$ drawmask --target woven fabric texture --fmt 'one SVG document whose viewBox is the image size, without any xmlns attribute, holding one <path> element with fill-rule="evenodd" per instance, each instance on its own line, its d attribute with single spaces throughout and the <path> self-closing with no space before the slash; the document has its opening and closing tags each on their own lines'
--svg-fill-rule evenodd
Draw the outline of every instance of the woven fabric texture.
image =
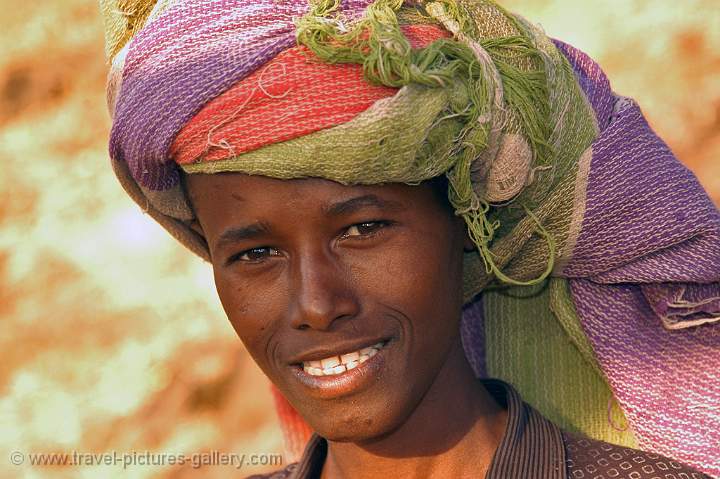
<svg viewBox="0 0 720 479">
<path fill-rule="evenodd" d="M 571 258 L 561 274 L 569 279 L 579 320 L 592 345 L 595 356 L 636 435 L 640 447 L 686 462 L 709 474 L 720 475 L 720 382 L 714 373 L 720 366 L 720 335 L 714 321 L 718 318 L 717 296 L 720 273 L 720 214 L 690 171 L 679 163 L 671 152 L 649 127 L 637 105 L 632 100 L 615 97 L 615 103 L 606 128 L 593 144 L 593 159 L 587 182 L 585 211 L 582 227 Z M 661 305 L 682 301 L 695 314 L 687 315 L 688 324 L 682 325 L 683 316 L 676 316 L 674 328 L 668 331 L 659 312 Z M 562 46 L 567 53 L 585 66 L 585 71 L 598 73 L 600 69 L 589 62 L 586 56 L 568 46 Z M 612 97 L 610 88 L 595 88 L 590 95 Z"/>
<path fill-rule="evenodd" d="M 610 479 L 617 478 L 640 479 L 709 479 L 707 475 L 691 470 L 676 461 L 657 454 L 644 452 L 624 447 L 619 447 L 609 444 L 570 434 L 563 434 L 567 455 L 567 467 L 568 477 L 575 479 Z"/>
<path fill-rule="evenodd" d="M 566 280 L 554 277 L 547 286 L 532 288 L 514 288 L 504 291 L 484 293 L 484 308 L 488 377 L 498 377 L 517 385 L 518 390 L 528 403 L 537 404 L 536 409 L 563 429 L 629 447 L 637 447 L 637 441 L 594 359 L 585 355 L 591 353 L 576 343 L 557 318 L 559 314 L 545 313 L 565 307 L 569 308 L 567 315 L 573 318 L 572 304 L 567 304 L 569 293 Z M 577 341 L 588 341 L 584 337 L 576 336 Z"/>
<path fill-rule="evenodd" d="M 230 171 L 243 166 L 233 167 L 235 161 L 244 162 L 238 155 L 275 143 L 281 142 L 346 123 L 378 101 L 395 95 L 398 89 L 377 85 L 368 85 L 361 66 L 356 64 L 332 65 L 312 60 L 312 53 L 305 47 L 293 47 L 282 52 L 261 68 L 210 102 L 181 129 L 173 143 L 170 154 L 178 164 L 202 163 L 231 158 L 227 163 Z M 402 30 L 413 48 L 421 48 L 438 39 L 449 36 L 445 30 L 431 25 L 406 25 Z M 280 161 L 273 176 L 282 175 L 287 168 Z M 201 164 L 196 169 L 207 167 Z"/>
</svg>

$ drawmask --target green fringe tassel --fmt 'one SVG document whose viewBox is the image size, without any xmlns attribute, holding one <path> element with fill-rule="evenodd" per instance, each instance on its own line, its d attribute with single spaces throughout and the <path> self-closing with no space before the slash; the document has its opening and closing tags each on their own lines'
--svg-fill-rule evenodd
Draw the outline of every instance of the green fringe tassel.
<svg viewBox="0 0 720 479">
<path fill-rule="evenodd" d="M 551 134 L 551 121 L 547 78 L 541 54 L 528 36 L 518 35 L 494 38 L 473 38 L 473 19 L 459 0 L 440 0 L 432 2 L 417 2 L 420 12 L 423 6 L 434 13 L 441 12 L 462 34 L 487 52 L 492 64 L 484 64 L 470 45 L 458 39 L 439 39 L 423 49 L 413 49 L 401 30 L 398 16 L 403 0 L 377 0 L 369 5 L 362 19 L 350 22 L 340 12 L 340 0 L 313 0 L 309 13 L 297 21 L 297 43 L 307 47 L 322 60 L 329 63 L 350 63 L 362 65 L 367 82 L 398 88 L 413 84 L 433 88 L 452 88 L 452 99 L 443 115 L 457 117 L 463 126 L 453 139 L 455 164 L 446 174 L 450 183 L 449 198 L 458 215 L 464 216 L 472 239 L 478 247 L 488 273 L 492 273 L 502 282 L 517 285 L 532 285 L 543 281 L 553 269 L 556 243 L 529 209 L 524 207 L 527 213 L 537 224 L 537 230 L 547 241 L 550 259 L 546 271 L 534 280 L 523 282 L 507 277 L 496 265 L 489 247 L 500 222 L 487 219 L 492 206 L 479 197 L 473 189 L 470 173 L 471 162 L 487 147 L 493 116 L 503 113 L 494 110 L 497 92 L 502 92 L 502 107 L 519 120 L 517 127 L 528 141 L 533 151 L 535 167 L 551 163 L 553 152 L 548 140 Z M 525 31 L 513 17 L 492 2 L 488 2 L 504 13 L 520 33 Z M 528 64 L 538 66 L 526 70 L 514 65 L 518 58 L 524 58 Z"/>
</svg>

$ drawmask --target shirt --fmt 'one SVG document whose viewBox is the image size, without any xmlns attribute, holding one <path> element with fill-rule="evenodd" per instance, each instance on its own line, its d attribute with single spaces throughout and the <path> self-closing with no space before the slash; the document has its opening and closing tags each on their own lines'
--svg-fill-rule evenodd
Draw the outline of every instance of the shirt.
<svg viewBox="0 0 720 479">
<path fill-rule="evenodd" d="M 486 479 L 508 479 L 512 478 L 533 479 L 705 479 L 709 477 L 671 459 L 655 454 L 615 445 L 563 431 L 523 401 L 513 387 L 499 380 L 483 379 L 483 384 L 496 401 L 507 410 L 508 416 L 507 428 L 490 465 Z M 317 435 L 313 435 L 307 445 L 300 461 L 289 465 L 285 469 L 269 474 L 252 476 L 252 479 L 319 479 L 327 452 L 327 441 Z"/>
</svg>

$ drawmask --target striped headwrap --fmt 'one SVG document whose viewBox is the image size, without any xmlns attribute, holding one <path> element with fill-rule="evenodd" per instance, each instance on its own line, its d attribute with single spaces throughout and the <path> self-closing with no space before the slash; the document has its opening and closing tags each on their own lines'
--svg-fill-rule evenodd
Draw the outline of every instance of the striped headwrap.
<svg viewBox="0 0 720 479">
<path fill-rule="evenodd" d="M 720 215 L 696 180 L 649 127 L 634 101 L 615 95 L 598 64 L 573 47 L 548 38 L 540 29 L 489 0 L 254 0 L 100 0 L 106 23 L 107 52 L 112 61 L 107 98 L 113 119 L 109 151 L 116 174 L 133 199 L 192 251 L 209 260 L 206 241 L 188 226 L 194 215 L 181 186 L 181 174 L 233 171 L 285 179 L 317 176 L 345 184 L 416 183 L 444 174 L 449 180 L 449 200 L 465 222 L 478 250 L 466 254 L 463 344 L 476 373 L 498 377 L 513 383 L 530 403 L 564 428 L 673 457 L 711 474 L 720 475 L 720 362 L 720 317 Z M 307 430 L 281 397 L 277 399 L 288 433 Z M 509 287 L 485 289 L 492 283 Z"/>
</svg>

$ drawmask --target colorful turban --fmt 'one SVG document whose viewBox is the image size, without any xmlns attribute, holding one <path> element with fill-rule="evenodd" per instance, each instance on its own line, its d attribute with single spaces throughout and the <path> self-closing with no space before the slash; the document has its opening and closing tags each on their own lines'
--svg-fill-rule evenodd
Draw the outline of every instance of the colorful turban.
<svg viewBox="0 0 720 479">
<path fill-rule="evenodd" d="M 449 179 L 448 199 L 466 224 L 478 250 L 466 253 L 462 334 L 466 354 L 478 375 L 499 377 L 514 384 L 531 404 L 565 429 L 671 456 L 710 474 L 720 475 L 720 376 L 720 273 L 720 214 L 694 178 L 649 127 L 635 102 L 614 94 L 602 69 L 582 52 L 546 36 L 539 28 L 488 0 L 235 0 L 100 0 L 106 20 L 107 52 L 112 61 L 107 98 L 113 119 L 109 153 L 120 182 L 138 204 L 192 251 L 209 260 L 206 241 L 189 227 L 194 215 L 182 188 L 182 174 L 236 172 L 286 179 L 316 176 L 345 184 L 418 183 L 443 174 Z M 288 432 L 307 431 L 281 397 L 278 404 Z"/>
</svg>

